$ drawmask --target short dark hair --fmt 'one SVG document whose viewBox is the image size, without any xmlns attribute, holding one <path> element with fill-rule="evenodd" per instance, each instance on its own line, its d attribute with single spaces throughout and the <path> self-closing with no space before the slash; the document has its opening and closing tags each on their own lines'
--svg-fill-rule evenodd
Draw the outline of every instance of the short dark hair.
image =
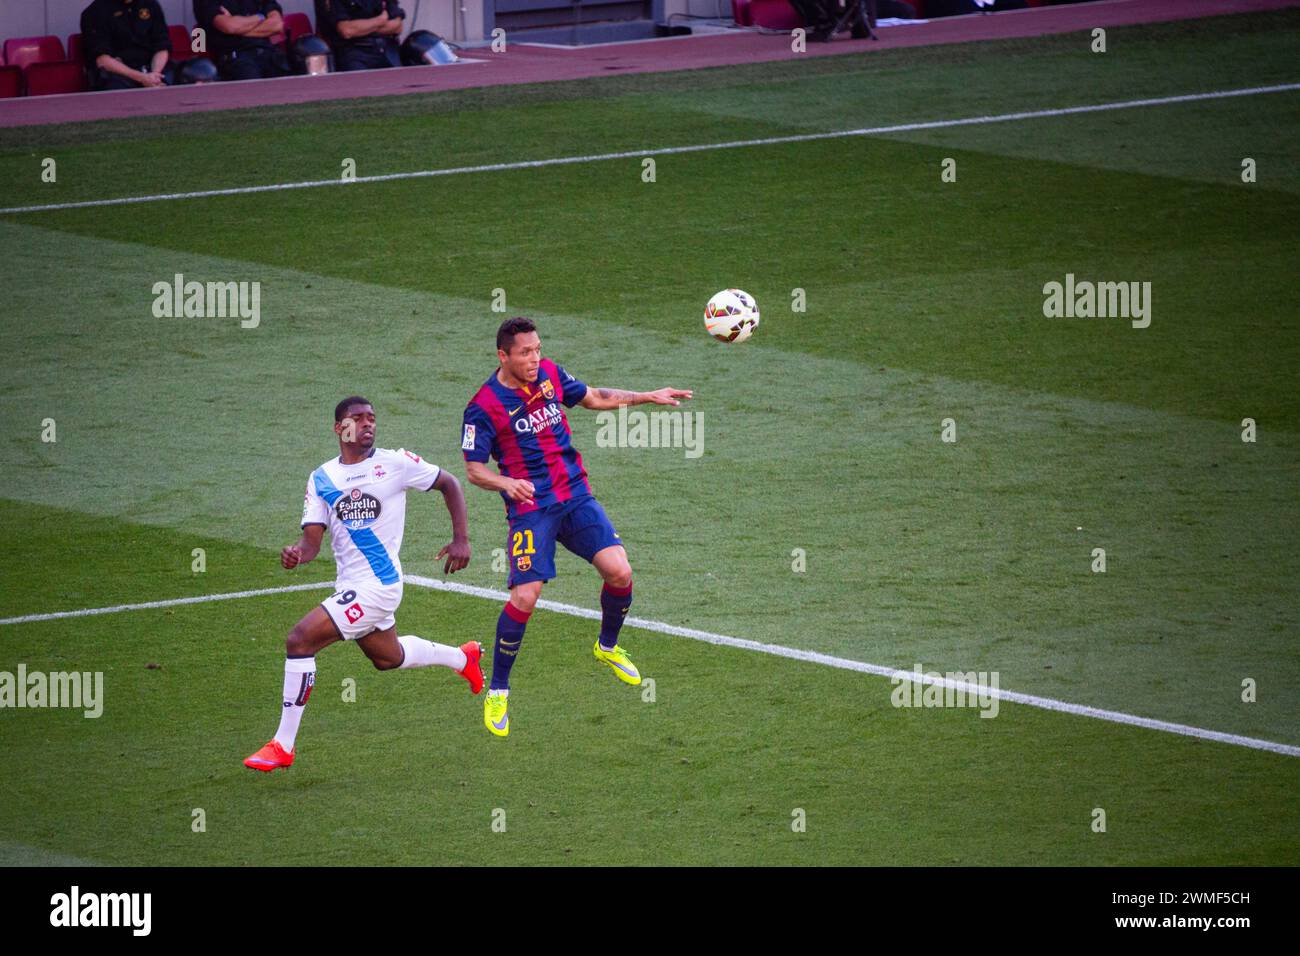
<svg viewBox="0 0 1300 956">
<path fill-rule="evenodd" d="M 334 416 L 335 423 L 342 421 L 350 407 L 354 405 L 371 405 L 370 401 L 363 397 L 355 395 L 345 398 L 336 405 Z"/>
<path fill-rule="evenodd" d="M 536 331 L 536 327 L 532 320 L 525 317 L 514 317 L 504 321 L 498 329 L 496 340 L 497 348 L 502 351 L 509 353 L 516 335 Z"/>
</svg>

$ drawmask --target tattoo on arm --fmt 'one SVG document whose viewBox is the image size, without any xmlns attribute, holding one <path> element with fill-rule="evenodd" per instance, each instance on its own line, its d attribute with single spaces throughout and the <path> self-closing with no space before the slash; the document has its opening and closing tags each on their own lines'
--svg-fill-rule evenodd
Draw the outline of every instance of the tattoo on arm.
<svg viewBox="0 0 1300 956">
<path fill-rule="evenodd" d="M 603 388 L 596 388 L 597 395 L 603 400 L 616 402 L 618 404 L 631 404 L 636 402 L 637 393 L 621 389 Z"/>
</svg>

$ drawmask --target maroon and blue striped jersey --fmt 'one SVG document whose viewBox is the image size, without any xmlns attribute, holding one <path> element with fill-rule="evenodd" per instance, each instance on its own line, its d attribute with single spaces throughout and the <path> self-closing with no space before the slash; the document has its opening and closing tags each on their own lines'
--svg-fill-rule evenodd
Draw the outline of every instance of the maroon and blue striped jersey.
<svg viewBox="0 0 1300 956">
<path fill-rule="evenodd" d="M 515 502 L 502 492 L 509 518 L 591 493 L 581 456 L 572 445 L 570 428 L 563 406 L 572 407 L 585 396 L 588 386 L 545 357 L 540 362 L 537 381 L 515 390 L 500 383 L 494 371 L 467 405 L 463 421 L 462 450 L 466 461 L 488 462 L 489 457 L 497 461 L 501 476 L 532 481 L 535 489 L 532 506 Z"/>
</svg>

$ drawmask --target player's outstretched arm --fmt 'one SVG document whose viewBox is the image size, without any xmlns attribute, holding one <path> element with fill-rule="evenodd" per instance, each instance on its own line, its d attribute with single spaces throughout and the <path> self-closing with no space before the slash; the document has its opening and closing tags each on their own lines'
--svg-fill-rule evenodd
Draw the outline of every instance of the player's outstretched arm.
<svg viewBox="0 0 1300 956">
<path fill-rule="evenodd" d="M 453 534 L 452 541 L 441 549 L 436 557 L 441 558 L 446 557 L 444 573 L 453 573 L 467 566 L 471 555 L 467 526 L 467 510 L 463 491 L 458 480 L 444 468 L 439 474 L 432 487 L 442 493 L 451 519 Z"/>
<path fill-rule="evenodd" d="M 689 399 L 693 397 L 693 391 L 666 387 L 650 392 L 636 392 L 613 388 L 589 388 L 579 404 L 586 408 L 596 410 L 612 410 L 624 405 L 634 405 L 650 403 L 675 406 L 680 404 L 680 399 Z"/>
<path fill-rule="evenodd" d="M 323 525 L 313 523 L 304 526 L 302 535 L 298 542 L 282 549 L 281 558 L 282 566 L 287 569 L 292 569 L 300 565 L 311 561 L 317 556 L 320 550 L 325 529 Z"/>
</svg>

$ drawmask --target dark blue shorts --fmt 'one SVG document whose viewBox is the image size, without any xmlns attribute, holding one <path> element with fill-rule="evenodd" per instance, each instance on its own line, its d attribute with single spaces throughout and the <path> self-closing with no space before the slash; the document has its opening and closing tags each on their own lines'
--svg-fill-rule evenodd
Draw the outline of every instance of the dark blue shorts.
<svg viewBox="0 0 1300 956">
<path fill-rule="evenodd" d="M 507 547 L 510 562 L 509 587 L 535 581 L 547 581 L 555 577 L 555 549 L 557 541 L 573 553 L 589 562 L 600 550 L 615 545 L 622 545 L 620 538 L 600 503 L 590 494 L 571 499 L 510 519 Z"/>
</svg>

